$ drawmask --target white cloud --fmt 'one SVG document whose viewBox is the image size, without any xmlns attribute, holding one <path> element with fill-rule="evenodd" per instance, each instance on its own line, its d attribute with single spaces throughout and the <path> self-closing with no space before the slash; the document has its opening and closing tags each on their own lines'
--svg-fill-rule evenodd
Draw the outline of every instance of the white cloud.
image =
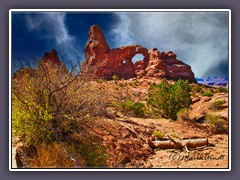
<svg viewBox="0 0 240 180">
<path fill-rule="evenodd" d="M 115 25 L 112 30 L 112 33 L 115 34 L 114 42 L 113 46 L 115 46 L 117 47 L 126 45 L 126 41 L 129 44 L 134 44 L 133 33 L 132 33 L 130 28 L 131 28 L 132 19 L 130 19 L 129 15 L 128 17 L 128 13 L 123 13 L 119 14 L 120 23 L 116 24 Z"/>
<path fill-rule="evenodd" d="M 126 13 L 118 12 L 114 14 L 119 17 L 119 22 L 112 31 L 111 33 L 115 34 L 115 40 L 116 44 L 114 46 L 119 46 L 131 44 L 133 43 L 142 45 L 149 49 L 155 47 L 159 49 L 159 51 L 167 51 L 171 50 L 175 52 L 179 59 L 191 65 L 196 76 L 201 77 L 211 68 L 219 64 L 223 61 L 228 61 L 228 16 L 226 12 L 130 12 Z"/>
<path fill-rule="evenodd" d="M 65 19 L 66 13 L 62 12 L 40 12 L 42 13 L 31 14 L 27 14 L 26 17 L 26 24 L 29 31 L 37 31 L 44 30 L 38 35 L 42 36 L 39 38 L 45 38 L 53 48 L 56 48 L 59 52 L 60 53 L 66 57 L 66 59 L 72 60 L 76 60 L 77 56 L 78 57 L 82 58 L 82 54 L 80 52 L 80 48 L 76 42 L 76 40 L 70 34 L 69 36 L 68 30 L 65 24 Z"/>
</svg>

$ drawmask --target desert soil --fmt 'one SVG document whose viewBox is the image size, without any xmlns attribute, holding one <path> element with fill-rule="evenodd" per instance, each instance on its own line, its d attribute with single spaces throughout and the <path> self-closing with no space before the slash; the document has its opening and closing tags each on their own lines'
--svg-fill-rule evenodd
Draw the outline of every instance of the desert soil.
<svg viewBox="0 0 240 180">
<path fill-rule="evenodd" d="M 132 118 L 128 118 L 128 120 L 125 124 L 135 129 L 142 125 L 154 128 L 154 129 L 164 133 L 166 137 L 168 135 L 177 139 L 200 138 L 208 138 L 209 144 L 207 147 L 203 147 L 199 148 L 191 149 L 187 152 L 183 149 L 155 149 L 155 153 L 149 156 L 145 162 L 140 162 L 140 167 L 150 168 L 228 168 L 228 134 L 212 134 L 204 128 L 195 127 L 195 125 L 188 122 L 182 121 L 173 121 L 166 119 L 150 119 Z"/>
</svg>

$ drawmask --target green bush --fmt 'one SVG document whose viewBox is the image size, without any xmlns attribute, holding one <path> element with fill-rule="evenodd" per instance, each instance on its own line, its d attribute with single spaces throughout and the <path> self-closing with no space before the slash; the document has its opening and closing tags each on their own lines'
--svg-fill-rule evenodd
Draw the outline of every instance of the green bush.
<svg viewBox="0 0 240 180">
<path fill-rule="evenodd" d="M 208 97 L 213 96 L 213 92 L 209 91 L 207 91 L 203 93 L 203 96 L 207 96 Z"/>
<path fill-rule="evenodd" d="M 189 120 L 190 119 L 189 116 L 189 109 L 188 108 L 184 108 L 180 110 L 177 114 L 177 119 L 182 120 Z"/>
<path fill-rule="evenodd" d="M 153 134 L 157 139 L 162 139 L 165 135 L 165 134 L 159 131 L 154 131 Z"/>
<path fill-rule="evenodd" d="M 229 130 L 228 129 L 225 125 L 225 121 L 216 116 L 211 114 L 207 114 L 205 117 L 205 122 L 210 124 L 214 127 L 216 128 L 217 133 L 225 133 Z"/>
<path fill-rule="evenodd" d="M 114 75 L 113 74 L 112 79 L 115 81 L 119 80 L 118 76 Z"/>
<path fill-rule="evenodd" d="M 169 118 L 175 120 L 177 119 L 177 114 L 179 111 L 181 109 L 189 107 L 191 103 L 190 94 L 190 86 L 187 80 L 181 80 L 181 79 L 174 83 L 173 85 L 168 83 L 165 77 L 159 85 L 153 84 L 152 83 L 150 87 L 148 90 L 148 94 L 147 103 L 152 109 L 155 113 L 167 118 Z"/>
<path fill-rule="evenodd" d="M 105 79 L 97 79 L 96 82 L 98 83 L 102 83 L 108 81 Z"/>
<path fill-rule="evenodd" d="M 221 109 L 221 105 L 225 103 L 225 101 L 223 100 L 217 100 L 212 104 L 212 108 L 217 110 L 220 109 Z"/>
<path fill-rule="evenodd" d="M 141 102 L 134 102 L 134 101 L 130 99 L 131 100 L 127 99 L 129 100 L 120 101 L 122 102 L 116 102 L 112 104 L 123 113 L 125 114 L 123 115 L 132 115 L 136 117 L 145 117 L 146 113 L 146 109 L 144 104 Z"/>
<path fill-rule="evenodd" d="M 223 92 L 227 93 L 228 91 L 228 89 L 223 87 L 218 87 L 220 88 L 217 88 L 216 92 L 220 93 Z"/>
<path fill-rule="evenodd" d="M 201 92 L 202 90 L 202 89 L 201 85 L 197 84 L 194 84 L 191 89 L 196 92 Z"/>
<path fill-rule="evenodd" d="M 136 80 L 134 82 L 134 86 L 137 86 L 139 82 L 140 81 Z"/>
<path fill-rule="evenodd" d="M 124 87 L 124 84 L 120 82 L 119 85 L 120 87 Z"/>
</svg>

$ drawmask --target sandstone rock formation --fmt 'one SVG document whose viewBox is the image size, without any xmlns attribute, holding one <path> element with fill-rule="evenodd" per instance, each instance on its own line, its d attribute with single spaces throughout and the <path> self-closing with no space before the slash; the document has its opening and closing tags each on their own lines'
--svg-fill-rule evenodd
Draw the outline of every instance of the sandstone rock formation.
<svg viewBox="0 0 240 180">
<path fill-rule="evenodd" d="M 46 74 L 46 70 L 47 70 L 52 73 L 60 72 L 61 70 L 61 73 L 68 73 L 68 71 L 65 64 L 59 60 L 59 58 L 56 50 L 54 49 L 50 51 L 45 53 L 38 63 L 38 68 L 40 69 L 42 68 Z M 23 81 L 23 77 L 25 74 L 29 74 L 30 76 L 34 76 L 35 72 L 36 69 L 32 67 L 21 67 L 15 72 L 14 72 L 13 76 L 14 80 L 16 77 L 18 80 L 22 79 Z"/>
<path fill-rule="evenodd" d="M 124 46 L 114 49 L 110 49 L 110 48 L 101 30 L 100 26 L 96 25 L 92 25 L 90 29 L 87 43 L 85 47 L 85 52 L 86 60 L 81 67 L 84 69 L 90 66 L 91 67 L 96 66 L 95 74 L 97 78 L 111 79 L 113 75 L 123 78 L 127 79 L 135 77 L 139 78 L 146 77 L 157 77 L 161 78 L 165 77 L 171 79 L 177 80 L 178 79 L 187 79 L 191 82 L 196 82 L 195 78 L 190 66 L 186 64 L 181 61 L 176 59 L 177 56 L 172 51 L 166 52 L 168 53 L 162 52 L 160 53 L 156 47 L 150 50 L 145 48 L 140 45 L 132 45 Z M 141 54 L 144 56 L 143 60 L 136 61 L 135 64 L 132 62 L 132 58 L 137 54 Z"/>
<path fill-rule="evenodd" d="M 56 65 L 60 65 L 62 64 L 58 57 L 57 53 L 58 52 L 54 49 L 46 53 L 45 54 L 44 56 L 41 60 L 41 62 L 51 64 L 52 66 L 52 64 Z"/>
<path fill-rule="evenodd" d="M 157 48 L 152 48 L 154 49 L 149 50 L 149 55 L 150 55 L 148 67 L 145 69 L 147 74 L 146 75 L 150 77 L 158 77 L 162 78 L 165 77 L 176 80 L 181 78 L 182 79 L 187 79 L 191 82 L 195 82 L 194 74 L 192 71 L 190 66 L 186 64 L 181 61 L 176 59 L 177 55 L 170 51 L 166 53 L 164 52 L 160 53 Z"/>
</svg>

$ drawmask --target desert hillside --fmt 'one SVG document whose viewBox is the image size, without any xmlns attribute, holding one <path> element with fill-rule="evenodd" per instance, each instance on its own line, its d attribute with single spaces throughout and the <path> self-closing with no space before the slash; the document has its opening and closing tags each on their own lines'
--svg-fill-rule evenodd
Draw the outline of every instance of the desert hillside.
<svg viewBox="0 0 240 180">
<path fill-rule="evenodd" d="M 21 67 L 13 74 L 12 81 L 12 160 L 14 168 L 228 168 L 229 140 L 228 135 L 229 131 L 228 124 L 229 120 L 228 111 L 228 87 L 202 85 L 197 83 L 191 67 L 182 61 L 177 59 L 177 55 L 171 51 L 167 52 L 161 52 L 156 48 L 148 50 L 140 45 L 132 45 L 124 46 L 114 49 L 110 48 L 99 26 L 95 25 L 90 28 L 88 40 L 85 49 L 86 60 L 79 66 L 67 67 L 59 58 L 56 50 L 49 51 L 37 62 L 35 67 Z M 133 63 L 132 58 L 137 54 L 143 54 L 144 59 Z"/>
</svg>

